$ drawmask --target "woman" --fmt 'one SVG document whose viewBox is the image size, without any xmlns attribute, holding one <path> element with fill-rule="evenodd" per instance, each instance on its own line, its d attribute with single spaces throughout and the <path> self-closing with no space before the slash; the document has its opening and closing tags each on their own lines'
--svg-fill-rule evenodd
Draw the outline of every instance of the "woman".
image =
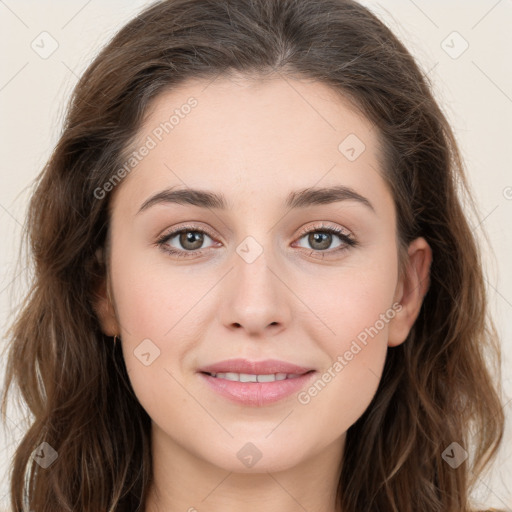
<svg viewBox="0 0 512 512">
<path fill-rule="evenodd" d="M 17 384 L 35 420 L 17 449 L 13 463 L 11 492 L 14 510 L 61 511 L 255 510 L 390 511 L 471 511 L 470 488 L 500 445 L 504 420 L 497 389 L 483 357 L 487 352 L 499 361 L 499 345 L 488 313 L 479 251 L 461 206 L 462 194 L 469 196 L 455 138 L 415 61 L 394 35 L 369 11 L 352 0 L 167 0 L 151 6 L 126 25 L 98 55 L 75 87 L 61 139 L 39 179 L 26 222 L 35 264 L 34 285 L 12 329 L 6 386 Z"/>
</svg>

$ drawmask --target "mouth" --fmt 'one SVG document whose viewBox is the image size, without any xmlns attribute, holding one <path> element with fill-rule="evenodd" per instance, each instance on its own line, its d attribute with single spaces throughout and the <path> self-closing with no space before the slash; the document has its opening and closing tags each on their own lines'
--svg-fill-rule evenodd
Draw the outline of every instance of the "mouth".
<svg viewBox="0 0 512 512">
<path fill-rule="evenodd" d="M 206 392 L 211 392 L 227 401 L 247 407 L 264 407 L 288 399 L 297 394 L 311 383 L 317 373 L 314 369 L 300 374 L 288 374 L 283 372 L 266 374 L 255 374 L 228 372 L 210 372 L 202 371 L 197 373 L 205 385 Z"/>
<path fill-rule="evenodd" d="M 229 372 L 199 372 L 201 373 L 217 379 L 222 379 L 234 382 L 251 383 L 266 383 L 291 379 L 295 379 L 314 372 L 314 370 L 310 370 L 303 373 L 292 374 L 282 373 L 256 374 Z"/>
<path fill-rule="evenodd" d="M 243 382 L 258 382 L 257 377 L 270 379 L 270 381 L 277 380 L 284 380 L 289 376 L 291 377 L 300 376 L 314 369 L 313 368 L 295 364 L 284 360 L 270 359 L 259 361 L 237 358 L 222 361 L 198 368 L 198 372 L 205 373 L 218 378 L 226 378 L 229 380 L 237 380 Z"/>
</svg>

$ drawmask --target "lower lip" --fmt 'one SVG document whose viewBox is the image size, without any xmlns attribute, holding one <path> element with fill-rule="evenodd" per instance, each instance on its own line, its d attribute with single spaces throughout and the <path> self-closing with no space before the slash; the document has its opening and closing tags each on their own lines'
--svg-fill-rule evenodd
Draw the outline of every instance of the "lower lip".
<svg viewBox="0 0 512 512">
<path fill-rule="evenodd" d="M 299 377 L 277 381 L 262 383 L 232 381 L 225 379 L 213 377 L 204 373 L 199 374 L 210 387 L 213 391 L 230 400 L 237 403 L 249 406 L 255 406 L 259 407 L 276 402 L 300 391 L 314 376 L 316 372 L 310 372 Z"/>
</svg>

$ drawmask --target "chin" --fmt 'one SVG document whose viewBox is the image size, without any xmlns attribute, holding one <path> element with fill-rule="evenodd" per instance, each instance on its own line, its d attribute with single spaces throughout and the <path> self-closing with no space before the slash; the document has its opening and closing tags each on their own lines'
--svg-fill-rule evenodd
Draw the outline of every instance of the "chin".
<svg viewBox="0 0 512 512">
<path fill-rule="evenodd" d="M 252 474 L 284 471 L 300 464 L 304 459 L 304 444 L 298 443 L 296 447 L 291 445 L 283 447 L 276 437 L 276 444 L 272 443 L 269 439 L 259 442 L 258 440 L 241 442 L 236 440 L 231 440 L 228 446 L 220 446 L 218 455 L 212 459 L 212 453 L 207 454 L 211 463 L 227 471 L 238 473 L 248 473 Z"/>
</svg>

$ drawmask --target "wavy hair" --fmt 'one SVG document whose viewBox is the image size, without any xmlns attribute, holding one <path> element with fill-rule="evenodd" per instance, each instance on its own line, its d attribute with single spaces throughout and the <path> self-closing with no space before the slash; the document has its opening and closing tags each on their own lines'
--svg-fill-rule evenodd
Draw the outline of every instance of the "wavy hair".
<svg viewBox="0 0 512 512">
<path fill-rule="evenodd" d="M 98 199 L 96 191 L 118 171 L 150 105 L 157 96 L 190 79 L 212 79 L 233 74 L 260 77 L 272 73 L 318 81 L 330 86 L 375 124 L 382 143 L 382 173 L 393 194 L 397 213 L 397 231 L 401 248 L 422 235 L 433 250 L 430 287 L 407 341 L 389 349 L 380 385 L 368 409 L 348 430 L 337 499 L 342 512 L 378 511 L 465 512 L 471 510 L 470 495 L 477 477 L 496 454 L 503 436 L 504 415 L 500 401 L 501 385 L 491 375 L 501 371 L 501 352 L 496 330 L 488 313 L 485 284 L 479 248 L 463 208 L 465 203 L 476 212 L 455 137 L 431 90 L 431 83 L 396 36 L 370 10 L 351 0 L 165 0 L 150 5 L 114 35 L 81 76 L 70 99 L 61 136 L 47 164 L 37 178 L 27 214 L 25 238 L 34 270 L 31 285 L 8 334 L 8 358 L 2 409 L 4 420 L 9 388 L 16 386 L 32 416 L 30 426 L 17 447 L 10 470 L 10 495 L 14 512 L 31 509 L 41 512 L 122 512 L 143 511 L 152 472 L 150 418 L 134 396 L 119 346 L 113 348 L 112 339 L 102 333 L 94 307 L 95 292 L 109 270 L 95 255 L 108 239 L 110 193 Z M 443 452 L 453 441 L 470 451 L 470 458 L 455 470 L 443 460 Z M 42 470 L 31 455 L 45 441 L 59 454 L 50 471 Z"/>
</svg>

